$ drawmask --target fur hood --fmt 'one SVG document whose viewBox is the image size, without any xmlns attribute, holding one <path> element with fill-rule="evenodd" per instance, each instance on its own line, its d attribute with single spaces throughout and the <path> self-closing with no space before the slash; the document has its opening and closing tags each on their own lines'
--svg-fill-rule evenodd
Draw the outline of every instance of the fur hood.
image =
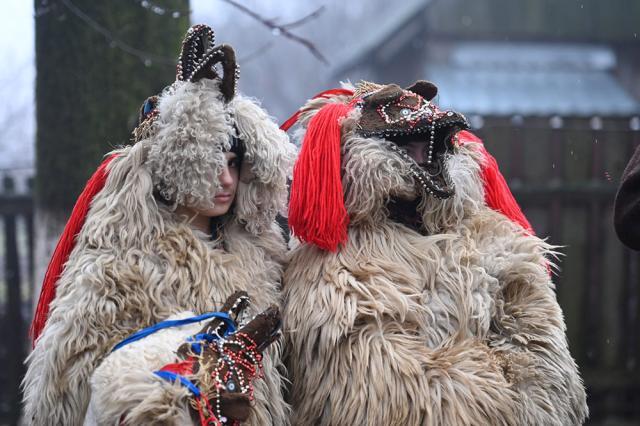
<svg viewBox="0 0 640 426">
<path fill-rule="evenodd" d="M 214 194 L 220 187 L 217 177 L 225 163 L 224 153 L 229 150 L 232 136 L 241 140 L 245 150 L 235 212 L 237 216 L 251 232 L 258 233 L 268 227 L 278 213 L 284 213 L 286 204 L 287 183 L 295 157 L 295 147 L 289 142 L 287 137 L 256 102 L 242 95 L 237 95 L 228 103 L 223 102 L 217 80 L 204 79 L 194 83 L 178 81 L 163 92 L 158 101 L 158 116 L 152 125 L 151 136 L 137 143 L 144 146 L 147 157 L 145 163 L 151 175 L 154 186 L 164 198 L 175 203 L 196 207 L 211 208 Z"/>
</svg>

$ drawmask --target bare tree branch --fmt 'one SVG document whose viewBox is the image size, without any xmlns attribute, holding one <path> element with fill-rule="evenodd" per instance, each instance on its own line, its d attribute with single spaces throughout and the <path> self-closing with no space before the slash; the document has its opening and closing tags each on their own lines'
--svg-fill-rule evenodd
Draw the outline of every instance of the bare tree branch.
<svg viewBox="0 0 640 426">
<path fill-rule="evenodd" d="M 328 61 L 315 45 L 311 41 L 290 32 L 290 29 L 300 26 L 320 16 L 325 11 L 325 6 L 320 7 L 311 13 L 295 21 L 285 24 L 277 24 L 277 18 L 269 19 L 265 18 L 243 5 L 233 0 L 222 0 L 233 6 L 261 23 L 274 32 L 302 45 L 308 49 L 315 57 L 326 65 L 330 65 Z M 61 4 L 78 18 L 97 32 L 101 34 L 111 45 L 118 48 L 127 53 L 137 57 L 146 63 L 152 61 L 164 64 L 169 64 L 173 65 L 174 59 L 160 56 L 155 54 L 138 49 L 126 43 L 117 37 L 110 31 L 99 24 L 93 19 L 81 10 L 70 0 L 61 0 Z M 272 46 L 268 44 L 243 58 L 245 62 L 261 55 L 266 50 Z M 51 6 L 48 7 L 42 6 L 35 11 L 36 18 L 48 13 L 52 10 Z M 154 6 L 150 2 L 148 8 Z"/>
<path fill-rule="evenodd" d="M 151 60 L 159 63 L 171 65 L 175 64 L 175 59 L 161 56 L 135 48 L 116 37 L 107 29 L 103 27 L 81 10 L 69 0 L 61 0 L 61 3 L 73 14 L 94 30 L 104 36 L 107 41 L 127 53 L 137 57 L 146 63 Z"/>
<path fill-rule="evenodd" d="M 278 25 L 274 23 L 274 20 L 268 20 L 241 4 L 240 4 L 233 0 L 221 0 L 235 7 L 244 13 L 250 16 L 272 30 L 278 31 L 279 34 L 304 46 L 319 60 L 326 65 L 330 65 L 328 61 L 311 41 L 291 33 L 288 29 L 292 24 L 300 25 L 300 21 L 307 21 L 318 16 L 324 8 L 322 8 L 299 20 L 288 25 Z"/>
<path fill-rule="evenodd" d="M 323 13 L 326 7 L 323 5 L 313 12 L 297 20 L 287 24 L 281 26 L 282 28 L 291 29 L 302 25 L 314 19 L 315 19 Z"/>
</svg>

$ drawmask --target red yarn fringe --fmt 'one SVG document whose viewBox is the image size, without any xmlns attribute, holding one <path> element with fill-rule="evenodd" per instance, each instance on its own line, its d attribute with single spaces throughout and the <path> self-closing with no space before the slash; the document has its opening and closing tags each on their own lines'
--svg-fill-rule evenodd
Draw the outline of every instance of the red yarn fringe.
<svg viewBox="0 0 640 426">
<path fill-rule="evenodd" d="M 193 374 L 193 369 L 195 361 L 195 357 L 188 357 L 187 359 L 167 364 L 158 371 L 166 371 L 180 375 L 184 376 L 188 375 Z"/>
<path fill-rule="evenodd" d="M 294 169 L 289 208 L 289 224 L 294 234 L 303 241 L 314 244 L 325 250 L 336 251 L 339 244 L 344 243 L 347 238 L 348 217 L 345 206 L 341 178 L 341 143 L 340 120 L 348 114 L 352 108 L 342 103 L 329 103 L 320 109 L 311 119 L 307 129 L 299 156 Z"/>
<path fill-rule="evenodd" d="M 532 227 L 511 192 L 503 176 L 500 171 L 496 160 L 484 147 L 480 138 L 468 131 L 462 131 L 458 133 L 458 141 L 462 144 L 473 142 L 481 144 L 481 151 L 484 157 L 481 174 L 484 183 L 485 201 L 488 206 L 504 215 L 514 222 L 520 225 L 531 235 L 535 234 Z"/>
<path fill-rule="evenodd" d="M 84 189 L 77 200 L 70 217 L 59 240 L 47 269 L 42 286 L 38 303 L 30 329 L 30 334 L 33 345 L 41 333 L 48 317 L 50 304 L 55 296 L 57 282 L 75 244 L 75 237 L 83 227 L 90 204 L 95 195 L 104 187 L 107 175 L 106 169 L 108 165 L 117 155 L 113 155 L 105 159 L 87 183 Z"/>
</svg>

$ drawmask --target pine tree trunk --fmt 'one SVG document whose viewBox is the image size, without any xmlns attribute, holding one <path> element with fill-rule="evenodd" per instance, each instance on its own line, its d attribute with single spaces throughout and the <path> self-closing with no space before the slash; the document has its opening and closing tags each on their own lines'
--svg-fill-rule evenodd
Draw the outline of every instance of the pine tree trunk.
<svg viewBox="0 0 640 426">
<path fill-rule="evenodd" d="M 36 301 L 43 275 L 54 247 L 78 195 L 104 155 L 115 147 L 129 143 L 130 133 L 135 124 L 139 106 L 148 96 L 158 93 L 175 79 L 175 64 L 182 38 L 189 24 L 189 0 L 154 0 L 149 2 L 133 0 L 35 0 L 36 50 L 36 115 L 37 119 L 36 152 L 36 229 L 38 233 L 36 247 Z"/>
</svg>

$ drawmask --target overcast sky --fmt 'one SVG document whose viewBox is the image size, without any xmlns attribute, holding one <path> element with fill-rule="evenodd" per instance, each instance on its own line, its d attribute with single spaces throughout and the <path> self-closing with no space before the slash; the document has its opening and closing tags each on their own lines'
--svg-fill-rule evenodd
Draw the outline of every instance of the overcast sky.
<svg viewBox="0 0 640 426">
<path fill-rule="evenodd" d="M 34 39 L 33 16 L 33 2 L 28 0 L 5 0 L 0 18 L 0 60 L 3 66 L 0 72 L 0 97 L 2 101 L 0 105 L 0 169 L 31 167 L 33 159 L 34 110 Z"/>
</svg>

